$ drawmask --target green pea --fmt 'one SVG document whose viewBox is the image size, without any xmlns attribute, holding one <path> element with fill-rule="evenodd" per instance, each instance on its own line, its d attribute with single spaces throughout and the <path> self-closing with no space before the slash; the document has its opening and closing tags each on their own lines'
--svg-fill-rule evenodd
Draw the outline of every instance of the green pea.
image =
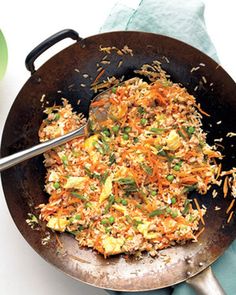
<svg viewBox="0 0 236 295">
<path fill-rule="evenodd" d="M 176 171 L 179 171 L 181 167 L 179 164 L 177 164 L 172 168 Z"/>
<path fill-rule="evenodd" d="M 171 203 L 174 204 L 176 203 L 176 198 L 174 197 L 172 198 L 171 199 Z"/>
<path fill-rule="evenodd" d="M 158 191 L 152 190 L 151 192 L 151 196 L 156 196 L 157 192 Z"/>
<path fill-rule="evenodd" d="M 104 130 L 103 133 L 104 134 L 108 137 L 111 135 L 109 130 Z"/>
<path fill-rule="evenodd" d="M 138 108 L 138 113 L 141 114 L 145 113 L 145 111 L 144 107 L 140 106 Z"/>
<path fill-rule="evenodd" d="M 129 139 L 129 135 L 125 133 L 124 133 L 122 137 L 124 140 L 128 140 Z"/>
<path fill-rule="evenodd" d="M 114 125 L 112 128 L 112 130 L 114 133 L 118 133 L 120 127 L 118 125 Z"/>
<path fill-rule="evenodd" d="M 168 175 L 167 175 L 166 179 L 171 182 L 174 180 L 174 175 L 170 174 Z"/>
<path fill-rule="evenodd" d="M 115 218 L 112 216 L 110 216 L 109 219 L 109 223 L 112 224 L 115 222 Z"/>
<path fill-rule="evenodd" d="M 128 203 L 126 199 L 122 199 L 121 202 L 122 205 L 127 206 Z"/>
<path fill-rule="evenodd" d="M 134 143 L 138 143 L 139 141 L 138 137 L 136 137 L 133 139 Z"/>
<path fill-rule="evenodd" d="M 124 128 L 124 132 L 128 134 L 132 129 L 130 129 L 132 128 L 128 126 Z"/>
<path fill-rule="evenodd" d="M 54 188 L 56 189 L 60 188 L 60 184 L 57 182 L 56 181 L 53 185 Z"/>
<path fill-rule="evenodd" d="M 146 125 L 148 121 L 146 118 L 142 118 L 140 121 L 141 125 Z"/>
</svg>

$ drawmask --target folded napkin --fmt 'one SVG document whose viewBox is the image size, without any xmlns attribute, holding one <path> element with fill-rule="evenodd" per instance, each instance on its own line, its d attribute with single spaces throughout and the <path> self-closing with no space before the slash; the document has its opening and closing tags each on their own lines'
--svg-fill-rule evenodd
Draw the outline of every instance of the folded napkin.
<svg viewBox="0 0 236 295">
<path fill-rule="evenodd" d="M 102 32 L 124 30 L 143 31 L 162 34 L 179 39 L 197 48 L 213 58 L 218 62 L 218 59 L 216 51 L 207 32 L 204 20 L 204 4 L 199 0 L 141 0 L 137 9 L 130 8 L 120 3 L 116 4 L 112 10 L 106 21 L 100 30 Z M 215 274 L 227 294 L 232 295 L 236 295 L 236 283 L 235 279 L 236 267 L 236 240 L 228 249 L 222 257 L 217 260 L 212 267 Z M 195 293 L 187 284 L 183 283 L 173 287 L 149 292 L 134 293 L 107 291 L 110 295 L 126 295 L 130 294 L 143 295 L 194 295 Z"/>
</svg>

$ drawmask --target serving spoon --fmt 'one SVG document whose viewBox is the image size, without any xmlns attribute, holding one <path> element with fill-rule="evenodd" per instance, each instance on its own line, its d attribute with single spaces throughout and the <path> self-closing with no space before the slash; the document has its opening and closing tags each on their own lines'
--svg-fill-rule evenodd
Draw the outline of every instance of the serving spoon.
<svg viewBox="0 0 236 295">
<path fill-rule="evenodd" d="M 8 156 L 4 157 L 0 159 L 0 172 L 1 172 L 26 160 L 32 158 L 49 150 L 53 148 L 66 143 L 71 140 L 85 135 L 86 130 L 88 127 L 88 123 L 90 119 L 88 119 L 86 123 L 79 128 L 64 135 L 58 137 L 54 139 L 48 140 L 44 142 L 24 150 Z M 101 108 L 92 106 L 92 103 L 90 104 L 89 113 L 89 118 L 92 117 L 98 123 L 103 121 L 107 118 L 107 114 L 106 110 L 108 110 L 109 104 L 109 97 L 112 92 L 113 86 L 95 96 L 92 102 L 93 102 L 98 101 L 102 99 L 107 98 L 107 104 Z M 123 84 L 129 84 L 135 81 L 138 78 L 133 78 L 120 83 L 119 86 Z"/>
</svg>

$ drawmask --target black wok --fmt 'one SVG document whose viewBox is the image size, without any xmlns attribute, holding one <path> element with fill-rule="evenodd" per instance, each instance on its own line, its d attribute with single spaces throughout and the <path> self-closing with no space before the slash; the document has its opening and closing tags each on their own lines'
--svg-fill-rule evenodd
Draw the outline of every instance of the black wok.
<svg viewBox="0 0 236 295">
<path fill-rule="evenodd" d="M 203 119 L 204 128 L 208 133 L 208 140 L 210 144 L 214 144 L 214 138 L 223 138 L 223 169 L 230 169 L 235 163 L 235 137 L 226 137 L 227 132 L 236 132 L 236 87 L 234 82 L 226 72 L 213 60 L 198 50 L 184 43 L 168 37 L 154 34 L 139 32 L 115 32 L 96 35 L 82 40 L 75 31 L 65 30 L 53 36 L 41 44 L 28 56 L 26 64 L 32 75 L 23 87 L 16 98 L 8 116 L 3 132 L 1 148 L 1 157 L 6 156 L 29 147 L 38 143 L 38 130 L 44 116 L 41 99 L 42 95 L 46 94 L 46 99 L 51 106 L 54 102 L 60 102 L 61 97 L 68 98 L 76 110 L 87 115 L 89 104 L 94 94 L 90 89 L 90 85 L 97 75 L 97 63 L 101 61 L 105 54 L 99 50 L 99 46 L 115 46 L 122 49 L 125 44 L 133 50 L 133 56 L 129 55 L 118 56 L 113 50 L 108 56 L 110 64 L 105 65 L 106 69 L 103 77 L 112 76 L 129 78 L 134 76 L 133 70 L 137 69 L 145 63 L 150 63 L 154 60 L 162 61 L 162 67 L 171 75 L 171 79 L 184 85 L 190 93 L 194 95 L 201 104 L 203 109 L 212 115 Z M 219 195 L 213 199 L 210 190 L 207 195 L 199 196 L 199 203 L 205 205 L 208 209 L 205 219 L 206 227 L 198 243 L 192 243 L 182 246 L 178 246 L 160 251 L 160 257 L 154 259 L 145 254 L 143 260 L 126 259 L 122 256 L 105 259 L 100 255 L 89 249 L 80 248 L 77 243 L 70 235 L 65 233 L 60 236 L 64 248 L 59 249 L 54 232 L 50 232 L 51 239 L 46 245 L 42 245 L 42 240 L 49 231 L 43 224 L 38 230 L 32 230 L 25 221 L 29 212 L 35 213 L 35 206 L 46 201 L 48 197 L 43 189 L 45 170 L 42 156 L 38 156 L 3 172 L 1 176 L 6 200 L 11 214 L 19 230 L 27 241 L 43 258 L 74 278 L 95 286 L 108 289 L 134 291 L 157 289 L 172 285 L 188 279 L 203 271 L 219 257 L 236 237 L 236 218 L 232 219 L 230 223 L 226 223 L 227 217 L 225 212 L 231 201 L 231 197 L 223 198 L 222 188 L 216 186 Z M 34 68 L 34 61 L 42 52 L 55 43 L 67 37 L 77 40 L 74 44 L 58 53 L 35 72 Z M 220 211 L 215 211 L 215 206 L 221 207 Z M 81 99 L 81 105 L 77 105 L 77 99 Z M 200 67 L 196 70 L 191 72 L 193 67 Z M 86 72 L 91 79 L 83 76 Z M 123 64 L 117 67 L 121 59 Z M 169 257 L 169 263 L 163 257 Z M 222 121 L 221 125 L 216 123 Z M 193 191 L 192 196 L 196 195 Z"/>
</svg>

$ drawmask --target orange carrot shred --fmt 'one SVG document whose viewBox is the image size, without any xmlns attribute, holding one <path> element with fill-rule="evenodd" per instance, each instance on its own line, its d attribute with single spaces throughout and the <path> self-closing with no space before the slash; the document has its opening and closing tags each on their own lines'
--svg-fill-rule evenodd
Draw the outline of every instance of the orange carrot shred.
<svg viewBox="0 0 236 295">
<path fill-rule="evenodd" d="M 209 114 L 203 110 L 202 111 L 201 106 L 199 102 L 196 106 L 200 112 L 204 115 L 208 117 L 210 117 L 210 114 Z"/>
<path fill-rule="evenodd" d="M 200 207 L 198 202 L 196 198 L 194 198 L 194 201 L 196 206 L 199 213 L 200 218 L 203 225 L 205 225 L 205 221 L 204 221 Z"/>
<path fill-rule="evenodd" d="M 231 212 L 227 220 L 227 223 L 231 223 L 230 222 L 233 216 L 234 212 L 235 211 L 231 211 Z"/>
<path fill-rule="evenodd" d="M 204 232 L 205 228 L 204 226 L 195 236 L 195 237 L 197 240 L 199 236 Z"/>
<path fill-rule="evenodd" d="M 94 81 L 93 84 L 96 83 L 105 72 L 105 69 L 101 70 L 101 71 L 97 76 Z"/>
<path fill-rule="evenodd" d="M 56 240 L 60 248 L 63 248 L 63 245 L 59 238 L 57 234 L 56 235 Z"/>
<path fill-rule="evenodd" d="M 226 176 L 224 182 L 223 188 L 224 198 L 226 198 L 228 191 L 228 176 Z"/>
<path fill-rule="evenodd" d="M 232 208 L 235 202 L 235 199 L 233 199 L 227 209 L 226 214 L 228 214 Z"/>
</svg>

